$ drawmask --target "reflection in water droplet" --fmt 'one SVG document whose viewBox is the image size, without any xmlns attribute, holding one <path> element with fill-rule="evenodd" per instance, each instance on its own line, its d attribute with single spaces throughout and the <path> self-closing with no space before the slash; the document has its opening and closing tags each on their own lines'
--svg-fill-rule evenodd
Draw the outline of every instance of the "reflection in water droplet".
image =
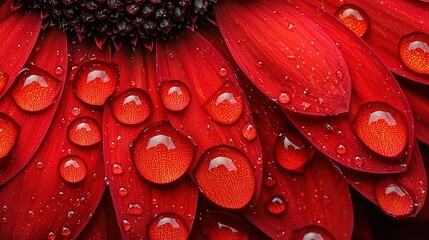
<svg viewBox="0 0 429 240">
<path fill-rule="evenodd" d="M 405 66 L 411 70 L 418 73 L 425 74 L 429 74 L 429 35 L 425 33 L 419 32 L 413 32 L 401 38 L 398 48 L 400 57 Z"/>
<path fill-rule="evenodd" d="M 278 163 L 284 168 L 291 171 L 302 172 L 305 165 L 309 161 L 313 158 L 314 151 L 310 144 L 298 133 L 294 131 L 289 131 L 280 134 L 277 139 L 274 149 L 275 156 Z"/>
<path fill-rule="evenodd" d="M 178 215 L 174 213 L 168 212 L 170 213 L 163 213 L 158 215 L 149 222 L 147 228 L 149 239 L 154 240 L 186 240 L 189 235 L 189 230 L 187 225 L 183 218 Z"/>
<path fill-rule="evenodd" d="M 81 181 L 86 177 L 87 173 L 87 167 L 83 159 L 73 155 L 72 155 L 64 157 L 60 160 L 58 168 L 59 170 L 60 176 L 66 181 L 72 183 L 76 183 Z"/>
<path fill-rule="evenodd" d="M 70 123 L 68 127 L 68 137 L 70 141 L 80 146 L 90 146 L 99 143 L 101 140 L 101 130 L 99 125 L 97 121 L 90 117 L 79 117 Z"/>
<path fill-rule="evenodd" d="M 176 80 L 169 80 L 171 81 L 166 81 L 160 84 L 159 88 L 159 92 L 161 97 L 162 102 L 165 108 L 172 111 L 180 111 L 186 108 L 189 103 L 191 98 L 190 96 L 190 92 L 188 88 L 182 81 Z"/>
<path fill-rule="evenodd" d="M 415 202 L 412 196 L 405 190 L 403 186 L 389 179 L 385 179 L 378 182 L 375 188 L 375 192 L 376 198 L 380 206 L 385 213 L 395 217 L 411 215 L 415 209 Z"/>
<path fill-rule="evenodd" d="M 126 91 L 122 93 L 113 99 L 111 103 L 112 108 L 112 112 L 116 119 L 120 122 L 124 124 L 133 125 L 141 123 L 148 118 L 152 111 L 152 102 L 150 96 L 144 91 L 140 89 L 134 88 Z"/>
</svg>

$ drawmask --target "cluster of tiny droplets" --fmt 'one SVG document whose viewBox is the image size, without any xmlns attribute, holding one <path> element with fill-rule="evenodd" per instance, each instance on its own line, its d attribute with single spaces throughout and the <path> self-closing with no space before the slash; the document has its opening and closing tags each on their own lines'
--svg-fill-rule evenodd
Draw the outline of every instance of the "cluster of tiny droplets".
<svg viewBox="0 0 429 240">
<path fill-rule="evenodd" d="M 92 36 L 97 39 L 102 40 L 109 38 L 115 41 L 135 41 L 139 39 L 143 40 L 145 43 L 149 43 L 156 39 L 164 39 L 173 34 L 179 29 L 185 26 L 193 26 L 198 16 L 206 12 L 208 7 L 218 0 L 14 0 L 13 7 L 25 7 L 31 10 L 39 10 L 44 21 L 44 26 L 51 26 L 56 25 L 65 31 L 76 33 L 80 37 Z"/>
</svg>

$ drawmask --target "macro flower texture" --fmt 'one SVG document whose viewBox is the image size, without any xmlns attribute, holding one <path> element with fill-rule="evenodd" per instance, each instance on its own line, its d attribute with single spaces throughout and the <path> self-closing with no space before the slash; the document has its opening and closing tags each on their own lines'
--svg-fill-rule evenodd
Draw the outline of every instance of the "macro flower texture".
<svg viewBox="0 0 429 240">
<path fill-rule="evenodd" d="M 428 236 L 429 214 L 426 170 L 429 166 L 429 2 L 424 0 L 89 0 L 3 0 L 0 7 L 0 239 L 309 239 L 423 239 Z"/>
</svg>

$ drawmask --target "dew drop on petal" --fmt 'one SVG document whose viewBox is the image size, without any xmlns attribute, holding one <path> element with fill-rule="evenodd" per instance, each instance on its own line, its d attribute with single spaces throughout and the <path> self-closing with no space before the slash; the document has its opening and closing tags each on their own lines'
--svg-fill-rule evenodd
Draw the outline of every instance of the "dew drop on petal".
<svg viewBox="0 0 429 240">
<path fill-rule="evenodd" d="M 286 93 L 280 93 L 278 99 L 279 102 L 283 104 L 286 104 L 290 102 L 290 96 Z"/>
<path fill-rule="evenodd" d="M 121 165 L 116 163 L 115 162 L 112 166 L 112 172 L 114 175 L 118 175 L 122 174 L 123 170 Z"/>
<path fill-rule="evenodd" d="M 370 102 L 360 107 L 354 119 L 353 126 L 355 132 L 361 141 L 373 151 L 385 157 L 396 157 L 403 151 L 408 144 L 408 125 L 404 115 L 400 111 L 385 103 L 381 102 Z"/>
<path fill-rule="evenodd" d="M 294 232 L 293 235 L 292 240 L 333 240 L 335 239 L 329 231 L 319 226 L 311 225 L 312 226 L 307 226 Z"/>
<path fill-rule="evenodd" d="M 310 144 L 300 135 L 296 133 L 292 132 L 288 132 L 279 134 L 274 149 L 275 156 L 278 163 L 284 168 L 291 171 L 302 172 L 305 165 L 309 161 L 313 158 L 314 151 Z"/>
<path fill-rule="evenodd" d="M 209 212 L 207 215 L 203 216 L 199 222 L 199 229 L 202 235 L 202 239 L 209 240 L 227 239 L 236 240 L 245 240 L 250 239 L 250 229 L 248 225 L 242 219 L 235 215 L 225 212 Z"/>
<path fill-rule="evenodd" d="M 91 61 L 84 64 L 78 69 L 74 78 L 74 89 L 75 93 L 79 99 L 88 104 L 98 106 L 102 106 L 110 95 L 114 92 L 118 84 L 119 80 L 119 71 L 116 65 L 111 63 L 99 61 Z"/>
<path fill-rule="evenodd" d="M 120 187 L 118 191 L 118 195 L 121 197 L 125 197 L 128 193 L 127 189 L 124 187 Z"/>
<path fill-rule="evenodd" d="M 101 130 L 99 125 L 97 121 L 90 117 L 80 117 L 72 121 L 69 126 L 67 131 L 69 140 L 74 143 L 80 146 L 90 146 L 99 143 L 101 140 Z"/>
<path fill-rule="evenodd" d="M 47 236 L 47 239 L 50 240 L 55 240 L 56 238 L 56 234 L 53 232 L 49 232 Z"/>
<path fill-rule="evenodd" d="M 285 212 L 287 207 L 287 205 L 286 201 L 283 196 L 277 195 L 268 200 L 265 205 L 266 208 L 268 212 L 275 215 L 279 215 Z"/>
<path fill-rule="evenodd" d="M 276 185 L 276 181 L 274 177 L 270 176 L 266 176 L 264 179 L 264 184 L 268 187 L 270 188 L 275 186 Z"/>
<path fill-rule="evenodd" d="M 136 203 L 131 203 L 133 204 L 129 204 L 129 206 L 127 210 L 127 214 L 134 215 L 141 215 L 143 212 L 142 206 L 140 204 Z"/>
<path fill-rule="evenodd" d="M 215 146 L 205 151 L 203 155 L 202 155 L 194 172 L 195 179 L 198 186 L 205 196 L 218 205 L 227 208 L 231 208 L 235 209 L 244 207 L 251 199 L 255 190 L 255 177 L 253 172 L 253 168 L 248 158 L 242 152 L 235 148 L 230 146 Z"/>
<path fill-rule="evenodd" d="M 11 150 L 15 144 L 17 139 L 19 135 L 20 129 L 19 125 L 10 117 L 4 113 L 0 113 L 0 159 L 1 159 L 8 155 Z"/>
<path fill-rule="evenodd" d="M 365 11 L 359 7 L 351 4 L 347 4 L 342 6 L 336 11 L 335 16 L 344 24 L 351 29 L 354 33 L 360 37 L 362 37 L 367 31 L 369 27 L 369 19 Z"/>
<path fill-rule="evenodd" d="M 383 179 L 378 182 L 375 188 L 375 193 L 378 204 L 385 213 L 395 217 L 402 216 L 410 215 L 414 212 L 415 208 L 415 202 L 413 198 L 400 184 L 393 181 L 389 179 Z"/>
<path fill-rule="evenodd" d="M 120 122 L 124 124 L 133 125 L 141 123 L 148 118 L 152 111 L 152 102 L 149 95 L 144 91 L 140 89 L 134 88 L 125 91 L 113 99 L 111 104 L 112 108 L 112 112 L 116 119 Z"/>
<path fill-rule="evenodd" d="M 338 146 L 337 144 L 336 151 L 339 155 L 343 155 L 347 153 L 347 149 L 343 144 L 339 144 Z"/>
<path fill-rule="evenodd" d="M 226 77 L 228 74 L 227 69 L 222 67 L 222 68 L 219 69 L 219 75 L 222 77 Z"/>
<path fill-rule="evenodd" d="M 72 155 L 64 157 L 60 160 L 58 169 L 59 169 L 60 176 L 66 181 L 72 183 L 76 183 L 81 181 L 86 177 L 87 173 L 87 168 L 86 164 L 83 159 L 77 156 Z"/>
<path fill-rule="evenodd" d="M 47 72 L 43 70 L 33 66 L 26 71 L 22 72 L 17 79 L 12 90 L 11 95 L 16 104 L 23 110 L 31 112 L 35 112 L 43 110 L 47 108 L 53 104 L 61 88 L 62 83 L 57 79 Z"/>
<path fill-rule="evenodd" d="M 64 236 L 69 236 L 71 234 L 71 230 L 69 228 L 65 227 L 63 227 L 61 231 L 61 235 Z"/>
<path fill-rule="evenodd" d="M 256 129 L 252 123 L 247 123 L 242 129 L 242 133 L 245 138 L 249 141 L 250 141 L 256 138 L 257 134 Z"/>
<path fill-rule="evenodd" d="M 130 224 L 129 220 L 125 219 L 123 220 L 122 221 L 122 226 L 124 230 L 125 231 L 129 231 L 131 228 L 131 222 Z"/>
<path fill-rule="evenodd" d="M 186 108 L 190 101 L 190 92 L 188 87 L 182 81 L 176 80 L 170 80 L 161 83 L 159 87 L 159 93 L 161 97 L 162 102 L 165 108 L 172 111 L 180 111 Z"/>
<path fill-rule="evenodd" d="M 243 111 L 243 101 L 242 97 L 240 93 L 233 83 L 229 81 L 225 81 L 225 83 L 221 86 L 217 92 L 216 92 L 204 103 L 203 108 L 208 115 L 215 121 L 222 124 L 229 125 L 235 123 L 240 117 Z"/>
<path fill-rule="evenodd" d="M 185 174 L 191 163 L 195 152 L 195 147 L 192 141 L 178 132 L 167 122 L 161 122 L 150 126 L 142 131 L 132 144 L 131 151 L 132 155 L 138 171 L 144 178 L 154 183 L 163 184 L 172 182 L 176 180 L 184 174 Z"/>
<path fill-rule="evenodd" d="M 26 214 L 26 218 L 28 221 L 32 221 L 33 220 L 35 215 L 33 211 L 29 210 Z"/>
<path fill-rule="evenodd" d="M 171 212 L 162 213 L 153 218 L 148 225 L 147 228 L 148 235 L 150 240 L 186 240 L 189 234 L 189 230 L 187 225 L 183 218 L 176 214 Z"/>
<path fill-rule="evenodd" d="M 63 75 L 64 74 L 64 70 L 61 66 L 57 66 L 55 69 L 55 74 L 59 76 Z"/>
<path fill-rule="evenodd" d="M 8 81 L 9 77 L 9 75 L 1 70 L 0 71 L 0 93 L 4 88 L 5 86 Z"/>
<path fill-rule="evenodd" d="M 401 38 L 398 48 L 400 57 L 402 61 L 405 65 L 407 67 L 411 70 L 418 73 L 425 74 L 429 74 L 429 35 L 425 33 L 419 32 L 414 32 L 409 34 L 408 34 Z"/>
</svg>

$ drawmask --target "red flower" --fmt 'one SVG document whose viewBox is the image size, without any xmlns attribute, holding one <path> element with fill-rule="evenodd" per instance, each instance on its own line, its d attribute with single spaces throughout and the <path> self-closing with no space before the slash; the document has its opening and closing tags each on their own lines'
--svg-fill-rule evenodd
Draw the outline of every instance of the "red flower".
<svg viewBox="0 0 429 240">
<path fill-rule="evenodd" d="M 427 183 L 426 172 L 418 142 L 425 158 L 429 139 L 429 116 L 426 110 L 429 73 L 429 9 L 426 1 L 293 1 L 271 0 L 234 1 L 194 0 L 173 1 L 111 0 L 6 0 L 0 4 L 0 168 L 0 239 L 58 239 L 62 238 L 127 239 L 340 239 L 384 237 L 385 222 L 394 227 L 392 238 L 407 238 L 411 229 L 418 238 L 425 226 L 387 220 L 376 211 L 374 206 L 393 219 L 428 220 L 429 209 L 425 204 Z M 378 219 L 372 225 L 368 219 Z M 375 205 L 367 204 L 365 198 Z"/>
</svg>

